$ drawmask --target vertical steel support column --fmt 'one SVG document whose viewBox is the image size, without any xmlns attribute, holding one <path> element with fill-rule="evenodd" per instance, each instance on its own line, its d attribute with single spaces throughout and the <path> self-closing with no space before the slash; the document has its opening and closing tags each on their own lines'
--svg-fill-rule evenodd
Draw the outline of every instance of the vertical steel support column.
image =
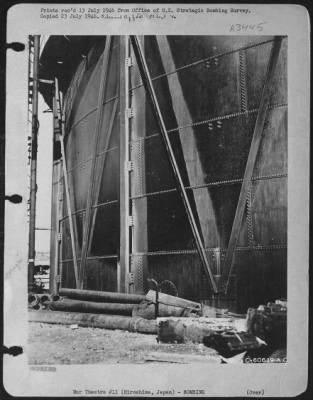
<svg viewBox="0 0 313 400">
<path fill-rule="evenodd" d="M 254 168 L 261 141 L 266 115 L 272 91 L 272 83 L 280 51 L 282 39 L 281 37 L 275 37 L 270 55 L 269 62 L 261 97 L 258 114 L 256 120 L 250 148 L 238 201 L 227 251 L 224 266 L 224 274 L 227 280 L 225 286 L 225 294 L 227 294 L 233 268 L 233 260 L 234 252 L 239 236 L 246 203 L 250 188 Z"/>
<path fill-rule="evenodd" d="M 60 161 L 53 161 L 52 172 L 52 185 L 51 202 L 52 206 L 51 215 L 51 225 L 50 248 L 50 266 L 49 285 L 50 293 L 56 294 L 57 290 L 56 280 L 58 268 L 58 263 L 59 259 L 58 255 L 59 245 L 58 247 L 59 219 L 59 201 L 60 177 Z M 53 130 L 52 145 L 54 150 L 55 143 L 57 138 L 55 134 L 57 127 L 57 123 L 56 100 L 54 95 L 53 100 Z"/>
<path fill-rule="evenodd" d="M 202 241 L 199 233 L 189 201 L 175 157 L 168 135 L 161 112 L 156 96 L 149 72 L 146 63 L 145 58 L 143 53 L 137 36 L 132 36 L 130 37 L 143 82 L 147 95 L 147 97 L 152 107 L 153 114 L 160 130 L 162 139 L 173 171 L 174 177 L 176 181 L 185 209 L 190 225 L 197 248 L 201 261 L 207 274 L 214 293 L 218 291 L 213 274 L 209 265 Z"/>
<path fill-rule="evenodd" d="M 34 277 L 35 247 L 35 238 L 36 216 L 36 203 L 37 181 L 37 161 L 38 139 L 38 73 L 39 61 L 40 39 L 40 35 L 34 35 L 34 48 L 33 71 L 33 81 L 32 104 L 32 134 L 31 141 L 32 145 L 31 156 L 30 181 L 30 208 L 29 231 L 28 261 L 28 289 L 32 290 L 34 281 Z"/>
<path fill-rule="evenodd" d="M 146 96 L 145 91 L 139 90 L 135 90 L 131 96 L 131 106 L 134 110 L 135 115 L 132 122 L 130 136 L 131 140 L 137 140 L 131 145 L 130 152 L 130 157 L 133 168 L 130 181 L 131 189 L 130 191 L 132 196 L 140 194 L 146 193 L 145 143 L 144 137 L 146 136 Z M 132 237 L 132 253 L 146 253 L 148 249 L 147 218 L 147 197 L 142 197 L 132 200 L 132 214 L 133 218 Z M 134 274 L 134 293 L 144 293 L 147 285 L 147 271 L 148 255 L 142 255 L 131 256 L 131 270 Z M 130 77 L 134 76 L 133 81 L 137 81 L 140 76 L 140 72 L 133 64 L 133 54 L 130 54 L 132 58 L 130 64 L 132 65 Z M 140 37 L 143 48 L 144 46 L 144 36 Z"/>
<path fill-rule="evenodd" d="M 129 56 L 129 36 L 120 36 L 120 92 L 119 96 L 120 102 L 119 106 L 120 118 L 120 254 L 118 280 L 118 291 L 129 293 L 129 287 L 128 281 L 129 273 L 129 262 L 130 240 L 129 217 L 129 172 L 128 168 L 129 156 L 129 120 L 128 116 L 129 102 L 129 69 L 126 63 L 126 61 Z"/>
<path fill-rule="evenodd" d="M 52 201 L 51 226 L 50 249 L 50 268 L 49 285 L 49 289 L 51 294 L 57 294 L 57 284 L 58 274 L 59 254 L 60 232 L 59 228 L 60 222 L 60 207 L 61 185 L 61 162 L 58 160 L 53 163 L 52 186 Z"/>
<path fill-rule="evenodd" d="M 58 264 L 56 281 L 57 293 L 57 295 L 62 287 L 63 265 L 63 230 L 63 226 L 61 222 L 64 215 L 63 214 L 64 206 L 63 201 L 64 203 L 64 192 L 63 173 L 62 160 L 60 160 L 59 179 L 59 188 L 58 211 L 59 215 L 58 228 L 58 240 L 57 244 L 58 248 Z"/>
</svg>

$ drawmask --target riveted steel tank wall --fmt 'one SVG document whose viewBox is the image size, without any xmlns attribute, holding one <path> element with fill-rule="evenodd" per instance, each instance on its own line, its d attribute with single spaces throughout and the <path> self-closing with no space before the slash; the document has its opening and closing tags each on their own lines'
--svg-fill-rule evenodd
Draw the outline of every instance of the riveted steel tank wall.
<svg viewBox="0 0 313 400">
<path fill-rule="evenodd" d="M 223 263 L 229 239 L 260 100 L 274 37 L 204 37 L 158 36 L 145 38 L 145 52 L 154 87 L 181 173 L 190 198 L 210 264 L 217 276 L 223 274 Z M 234 275 L 229 296 L 236 296 L 239 309 L 245 310 L 248 305 L 254 305 L 286 295 L 287 267 L 286 263 L 287 241 L 287 39 L 284 39 L 275 73 L 273 93 L 266 119 L 260 150 L 259 150 L 237 249 L 234 256 Z M 147 257 L 148 275 L 160 280 L 169 279 L 175 283 L 181 296 L 197 300 L 210 298 L 210 289 L 197 253 L 188 222 L 155 121 L 147 105 L 145 111 L 134 101 L 134 116 L 145 112 L 145 137 L 131 141 L 132 149 L 140 147 L 137 151 L 145 153 L 145 193 L 133 188 L 132 200 L 134 204 L 146 198 L 147 216 L 147 248 L 132 254 L 133 259 Z M 135 73 L 132 85 L 134 99 L 142 95 L 145 89 Z M 142 173 L 135 168 L 134 175 Z"/>
<path fill-rule="evenodd" d="M 149 69 L 162 113 L 209 261 L 216 276 L 223 274 L 223 263 L 229 239 L 269 59 L 273 37 L 242 36 L 238 37 L 190 36 L 147 36 L 141 39 Z M 210 299 L 210 288 L 198 255 L 185 211 L 174 180 L 168 159 L 148 103 L 137 66 L 132 54 L 133 65 L 130 69 L 130 95 L 133 114 L 130 123 L 130 137 L 129 152 L 133 165 L 130 177 L 130 203 L 133 216 L 132 241 L 130 248 L 131 269 L 135 274 L 134 291 L 145 291 L 147 276 L 159 280 L 169 279 L 177 286 L 179 295 L 193 300 Z M 234 266 L 230 297 L 236 297 L 238 310 L 286 295 L 287 257 L 287 38 L 284 38 L 274 79 L 274 88 L 267 115 L 238 244 L 234 257 Z M 119 91 L 119 38 L 113 38 L 107 87 L 103 107 L 101 142 L 98 150 L 96 174 L 102 175 L 99 193 L 94 194 L 92 219 L 94 223 L 91 244 L 87 259 L 86 289 L 117 290 L 117 262 L 119 249 L 119 112 L 115 115 L 108 148 L 105 141 Z M 90 178 L 90 164 L 94 135 L 102 60 L 105 43 L 105 38 L 99 40 L 78 68 L 66 96 L 66 147 L 75 221 L 78 254 L 80 258 L 87 189 Z M 62 258 L 63 287 L 74 287 L 74 280 L 67 214 L 64 208 Z"/>
<path fill-rule="evenodd" d="M 99 290 L 116 290 L 117 284 L 116 276 L 117 260 L 119 245 L 119 207 L 118 200 L 119 162 L 118 150 L 119 144 L 119 115 L 116 111 L 117 107 L 119 82 L 117 77 L 118 53 L 118 40 L 113 40 L 111 45 L 108 69 L 107 82 L 102 104 L 102 114 L 100 142 L 96 152 L 95 174 L 99 180 L 92 194 L 92 209 L 90 221 L 90 246 L 87 254 L 86 277 L 85 288 Z M 96 119 L 99 112 L 98 101 L 100 82 L 106 40 L 104 36 L 90 51 L 87 56 L 80 64 L 68 90 L 65 103 L 66 137 L 66 154 L 68 163 L 69 179 L 71 186 L 71 194 L 78 259 L 80 266 L 84 226 L 86 217 L 87 195 L 92 171 L 91 171 L 94 143 L 96 139 Z M 63 233 L 62 260 L 62 287 L 75 287 L 67 212 L 65 204 L 64 215 L 62 222 Z"/>
</svg>

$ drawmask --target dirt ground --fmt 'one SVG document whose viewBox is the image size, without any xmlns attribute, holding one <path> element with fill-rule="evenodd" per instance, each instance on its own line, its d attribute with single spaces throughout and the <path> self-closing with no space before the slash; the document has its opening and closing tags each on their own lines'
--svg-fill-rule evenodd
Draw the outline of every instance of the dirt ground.
<svg viewBox="0 0 313 400">
<path fill-rule="evenodd" d="M 73 329 L 69 326 L 29 322 L 29 343 L 27 351 L 29 358 L 29 364 L 35 365 L 42 364 L 69 364 L 140 363 L 156 362 L 151 360 L 150 354 L 168 354 L 169 359 L 172 353 L 176 358 L 180 355 L 199 355 L 199 361 L 207 360 L 210 362 L 220 363 L 220 358 L 215 350 L 207 348 L 202 344 L 165 344 L 157 343 L 156 335 L 152 335 L 135 333 L 119 330 L 110 330 L 95 328 L 90 328 L 80 327 Z"/>
</svg>

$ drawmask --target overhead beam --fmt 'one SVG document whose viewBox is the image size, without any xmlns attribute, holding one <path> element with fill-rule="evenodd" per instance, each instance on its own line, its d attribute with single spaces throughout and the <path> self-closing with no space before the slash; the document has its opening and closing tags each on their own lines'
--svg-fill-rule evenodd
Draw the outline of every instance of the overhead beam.
<svg viewBox="0 0 313 400">
<path fill-rule="evenodd" d="M 281 46 L 282 37 L 275 37 L 272 47 L 267 70 L 265 81 L 263 88 L 258 112 L 255 124 L 250 148 L 238 201 L 232 228 L 230 238 L 224 263 L 224 270 L 223 275 L 227 277 L 225 288 L 225 294 L 227 294 L 233 269 L 233 261 L 235 248 L 239 237 L 244 213 L 247 199 L 249 193 L 253 172 L 263 133 L 265 120 L 272 92 L 272 84 Z"/>
<path fill-rule="evenodd" d="M 147 97 L 151 105 L 153 114 L 161 133 L 162 140 L 166 150 L 181 197 L 186 211 L 193 235 L 201 261 L 207 274 L 214 293 L 218 292 L 217 286 L 207 258 L 201 238 L 196 223 L 191 207 L 183 182 L 167 132 L 160 108 L 157 99 L 156 95 L 147 66 L 144 55 L 137 36 L 130 36 L 131 41 L 138 66 L 147 95 Z"/>
</svg>

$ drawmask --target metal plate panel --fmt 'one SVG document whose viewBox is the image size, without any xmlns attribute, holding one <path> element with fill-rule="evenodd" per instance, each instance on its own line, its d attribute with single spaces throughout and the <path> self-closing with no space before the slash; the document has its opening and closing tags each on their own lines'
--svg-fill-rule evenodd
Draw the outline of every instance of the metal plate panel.
<svg viewBox="0 0 313 400">
<path fill-rule="evenodd" d="M 74 271 L 73 262 L 71 261 L 67 261 L 69 262 L 63 262 L 62 265 L 61 270 L 62 268 L 61 283 L 61 287 L 68 288 L 76 288 L 75 278 Z M 78 260 L 78 268 L 80 268 L 80 263 Z"/>
<path fill-rule="evenodd" d="M 269 110 L 265 123 L 262 141 L 261 142 L 256 162 L 254 176 L 261 176 L 277 174 L 286 174 L 288 170 L 288 159 L 287 161 L 288 153 L 287 149 L 288 139 L 288 116 L 286 107 L 282 107 Z"/>
<path fill-rule="evenodd" d="M 86 259 L 86 290 L 109 291 L 117 291 L 117 263 L 116 259 L 94 260 Z"/>
<path fill-rule="evenodd" d="M 248 307 L 256 307 L 261 304 L 265 304 L 270 301 L 274 301 L 280 298 L 286 298 L 287 294 L 287 249 L 279 249 L 277 250 L 266 250 L 236 251 L 234 259 L 238 291 L 237 308 L 238 312 L 245 313 L 247 312 Z"/>
<path fill-rule="evenodd" d="M 254 47 L 250 49 L 246 50 L 246 75 L 248 104 L 248 108 L 254 108 L 259 106 L 261 96 L 261 92 L 264 84 L 265 76 L 272 46 L 272 43 L 268 43 L 261 46 Z M 283 39 L 282 45 L 274 77 L 273 86 L 273 94 L 271 100 L 271 104 L 280 104 L 287 103 L 287 46 L 287 40 Z"/>
<path fill-rule="evenodd" d="M 287 178 L 280 178 L 254 182 L 254 196 L 252 206 L 252 213 L 254 228 L 254 233 L 256 244 L 260 245 L 279 244 L 287 244 Z"/>
<path fill-rule="evenodd" d="M 93 238 L 91 245 L 89 256 L 96 256 L 117 254 L 119 245 L 119 203 L 117 202 L 115 203 L 110 203 L 99 207 L 98 206 Z M 93 213 L 96 212 L 94 208 Z"/>
</svg>

